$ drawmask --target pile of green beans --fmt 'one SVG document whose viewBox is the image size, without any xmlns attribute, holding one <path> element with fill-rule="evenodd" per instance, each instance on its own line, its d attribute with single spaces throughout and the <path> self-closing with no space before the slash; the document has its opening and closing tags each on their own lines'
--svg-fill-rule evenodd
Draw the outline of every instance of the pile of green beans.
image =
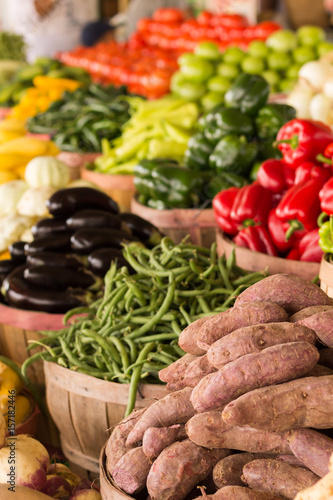
<svg viewBox="0 0 333 500">
<path fill-rule="evenodd" d="M 130 266 L 118 268 L 114 261 L 105 277 L 104 296 L 86 308 L 77 308 L 70 311 L 64 317 L 65 328 L 56 332 L 44 332 L 44 338 L 38 342 L 33 341 L 29 349 L 39 346 L 44 350 L 28 358 L 22 366 L 24 377 L 30 364 L 41 359 L 57 363 L 64 367 L 105 380 L 130 384 L 130 394 L 126 414 L 130 413 L 134 407 L 137 389 L 140 381 L 159 383 L 158 372 L 185 354 L 178 346 L 178 338 L 182 330 L 196 319 L 225 311 L 232 307 L 237 296 L 249 286 L 266 277 L 265 273 L 250 273 L 237 266 L 234 252 L 228 257 L 217 255 L 216 242 L 209 249 L 193 245 L 185 240 L 177 245 L 165 236 L 157 247 L 147 249 L 135 243 L 125 246 L 122 253 Z"/>
</svg>

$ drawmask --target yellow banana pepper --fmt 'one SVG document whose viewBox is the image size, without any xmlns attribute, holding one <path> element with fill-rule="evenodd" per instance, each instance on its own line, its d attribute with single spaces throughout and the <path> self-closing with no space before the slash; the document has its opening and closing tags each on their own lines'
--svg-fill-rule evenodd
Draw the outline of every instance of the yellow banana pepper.
<svg viewBox="0 0 333 500">
<path fill-rule="evenodd" d="M 0 185 L 10 181 L 15 180 L 19 178 L 21 178 L 18 172 L 18 170 L 19 169 L 15 168 L 15 171 L 1 171 L 1 168 L 0 171 Z"/>
<path fill-rule="evenodd" d="M 10 251 L 4 251 L 6 252 L 2 252 L 0 255 L 0 260 L 9 259 L 11 258 L 11 256 L 9 252 Z M 6 366 L 5 364 L 4 366 Z"/>
</svg>

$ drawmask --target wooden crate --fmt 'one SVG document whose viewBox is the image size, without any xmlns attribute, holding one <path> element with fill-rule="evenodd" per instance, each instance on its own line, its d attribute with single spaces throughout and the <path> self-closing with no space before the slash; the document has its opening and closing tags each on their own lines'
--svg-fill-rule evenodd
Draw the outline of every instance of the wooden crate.
<svg viewBox="0 0 333 500">
<path fill-rule="evenodd" d="M 297 275 L 311 281 L 319 274 L 319 270 L 320 264 L 312 262 L 305 262 L 276 257 L 254 251 L 235 245 L 232 241 L 225 237 L 221 231 L 217 231 L 216 239 L 217 243 L 217 251 L 219 255 L 225 254 L 227 258 L 231 253 L 234 248 L 237 265 L 244 269 L 251 271 L 262 271 L 266 270 L 269 274 L 286 273 Z"/>
<path fill-rule="evenodd" d="M 189 235 L 192 242 L 197 245 L 208 247 L 215 241 L 216 222 L 212 209 L 179 209 L 159 210 L 148 207 L 141 204 L 133 196 L 131 204 L 131 211 L 152 223 L 162 232 L 169 237 L 177 244 L 185 237 Z"/>
<path fill-rule="evenodd" d="M 88 169 L 83 166 L 81 169 L 81 178 L 94 183 L 102 189 L 118 203 L 121 212 L 126 212 L 130 211 L 132 197 L 135 192 L 134 179 L 134 175 L 115 175 L 99 173 Z"/>
<path fill-rule="evenodd" d="M 129 391 L 129 384 L 122 384 L 105 381 L 64 368 L 54 363 L 45 362 L 44 366 L 46 386 L 46 394 L 47 404 L 51 415 L 59 430 L 62 449 L 66 457 L 73 463 L 92 472 L 99 472 L 99 458 L 100 452 L 110 433 L 111 428 L 123 419 L 127 403 Z M 145 407 L 152 401 L 164 397 L 168 392 L 163 385 L 145 384 L 140 384 L 136 401 L 136 409 Z"/>
<path fill-rule="evenodd" d="M 320 266 L 319 274 L 321 289 L 325 291 L 325 292 L 328 296 L 333 297 L 333 265 L 329 262 L 328 261 L 328 256 L 324 255 L 322 258 Z"/>
</svg>

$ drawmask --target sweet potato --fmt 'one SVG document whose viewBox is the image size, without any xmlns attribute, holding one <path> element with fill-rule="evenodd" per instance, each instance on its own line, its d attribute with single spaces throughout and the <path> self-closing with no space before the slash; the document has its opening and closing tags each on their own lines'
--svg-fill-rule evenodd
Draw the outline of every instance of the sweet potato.
<svg viewBox="0 0 333 500">
<path fill-rule="evenodd" d="M 152 500 L 183 500 L 192 489 L 196 485 L 208 475 L 219 460 L 231 452 L 228 450 L 208 450 L 199 446 L 188 440 L 175 442 L 164 450 L 162 452 L 153 463 L 147 478 L 147 486 L 148 492 Z"/>
<path fill-rule="evenodd" d="M 179 337 L 178 344 L 184 351 L 193 355 L 199 355 L 206 354 L 204 350 L 198 347 L 196 342 L 198 333 L 202 327 L 207 321 L 215 317 L 213 316 L 208 317 L 200 318 L 189 325 L 182 331 Z"/>
<path fill-rule="evenodd" d="M 221 408 L 244 393 L 268 385 L 285 382 L 304 375 L 310 371 L 316 364 L 319 358 L 318 350 L 312 345 L 306 342 L 294 342 L 271 346 L 258 353 L 248 354 L 231 362 L 223 367 L 207 379 L 203 378 L 193 390 L 191 400 L 196 411 L 203 412 Z"/>
<path fill-rule="evenodd" d="M 226 457 L 219 461 L 215 466 L 212 473 L 213 477 L 213 481 L 217 488 L 222 488 L 225 486 L 231 485 L 244 486 L 244 484 L 241 479 L 242 471 L 244 466 L 257 458 L 262 458 L 257 456 L 253 453 L 239 453 L 237 454 L 233 454 Z"/>
<path fill-rule="evenodd" d="M 143 436 L 142 445 L 143 451 L 146 457 L 151 461 L 152 461 L 168 446 L 177 440 L 181 439 L 181 438 L 185 439 L 187 437 L 184 425 L 177 424 L 172 426 L 159 428 L 155 427 L 151 427 L 147 429 Z"/>
<path fill-rule="evenodd" d="M 333 349 L 329 348 L 324 348 L 319 351 L 320 358 L 319 361 L 320 364 L 329 368 L 333 369 Z"/>
<path fill-rule="evenodd" d="M 319 476 L 322 477 L 329 472 L 329 461 L 333 451 L 333 439 L 311 429 L 296 429 L 289 432 L 288 435 L 288 440 L 291 450 L 296 457 L 300 460 L 313 472 Z"/>
<path fill-rule="evenodd" d="M 270 432 L 247 427 L 232 427 L 223 422 L 222 417 L 222 413 L 217 411 L 210 411 L 212 412 L 201 413 L 194 416 L 188 421 L 185 427 L 190 440 L 200 446 L 206 447 L 211 449 L 216 448 L 225 448 L 255 453 L 286 454 L 291 453 L 290 449 L 286 436 Z"/>
<path fill-rule="evenodd" d="M 312 486 L 301 491 L 297 494 L 294 500 L 333 500 L 333 472 L 331 472 L 325 476 Z"/>
<path fill-rule="evenodd" d="M 276 457 L 276 461 L 277 460 L 288 463 L 295 466 L 302 467 L 308 469 L 301 460 L 299 460 L 296 456 L 292 455 L 277 455 Z"/>
<path fill-rule="evenodd" d="M 314 330 L 317 335 L 321 341 L 329 347 L 333 348 L 333 308 L 326 311 L 319 312 L 309 317 L 299 321 L 296 324 L 304 325 Z"/>
<path fill-rule="evenodd" d="M 290 316 L 303 309 L 311 306 L 320 305 L 333 305 L 333 300 L 322 290 L 316 285 L 298 276 L 284 273 L 278 273 L 270 276 L 254 284 L 242 292 L 236 300 L 235 307 L 248 302 L 257 301 L 269 301 L 277 304 L 284 308 Z"/>
<path fill-rule="evenodd" d="M 236 330 L 218 340 L 208 349 L 207 354 L 209 363 L 219 369 L 228 363 L 244 355 L 262 351 L 268 347 L 289 342 L 304 341 L 315 344 L 317 337 L 313 331 L 306 327 L 299 325 L 294 325 L 288 322 L 282 322 L 278 323 L 270 323 L 247 326 Z"/>
<path fill-rule="evenodd" d="M 257 489 L 279 495 L 285 498 L 293 500 L 296 494 L 303 489 L 313 485 L 318 481 L 319 477 L 312 472 L 303 468 L 273 459 L 260 459 L 251 462 L 244 466 L 242 478 L 243 482 L 253 489 Z"/>
<path fill-rule="evenodd" d="M 126 443 L 127 447 L 141 441 L 146 430 L 150 427 L 168 427 L 172 425 L 184 423 L 196 413 L 191 402 L 190 397 L 192 392 L 192 388 L 184 388 L 182 390 L 172 393 L 157 401 L 145 409 L 145 410 L 129 434 Z"/>
<path fill-rule="evenodd" d="M 333 309 L 333 305 L 320 305 L 318 306 L 311 306 L 301 310 L 291 316 L 290 315 L 289 321 L 293 323 L 300 321 L 320 312 L 323 312 L 328 310 Z"/>
<path fill-rule="evenodd" d="M 137 493 L 145 488 L 147 477 L 151 466 L 150 462 L 143 452 L 142 447 L 137 447 L 127 452 L 117 463 L 113 472 L 113 478 L 116 485 L 124 491 L 129 494 Z"/>
<path fill-rule="evenodd" d="M 208 374 L 213 373 L 217 371 L 217 369 L 209 363 L 208 359 L 206 354 L 196 358 L 190 363 L 186 369 L 184 377 L 185 386 L 193 388 Z"/>
<path fill-rule="evenodd" d="M 333 370 L 332 369 L 322 365 L 318 364 L 316 364 L 306 375 L 306 377 L 313 376 L 317 376 L 317 377 L 321 376 L 332 375 L 333 374 Z"/>
<path fill-rule="evenodd" d="M 217 491 L 215 494 L 210 495 L 206 495 L 199 497 L 195 500 L 250 500 L 278 500 L 282 498 L 273 494 L 269 493 L 263 491 L 255 490 L 242 486 L 225 486 Z"/>
<path fill-rule="evenodd" d="M 333 413 L 332 409 L 333 393 L 333 375 L 321 377 L 307 377 L 268 387 L 257 389 L 241 396 L 227 405 L 224 409 L 222 415 L 223 419 L 226 424 L 237 426 L 248 426 L 275 432 L 283 432 L 294 428 L 311 427 L 321 429 L 329 429 L 333 427 Z"/>
<path fill-rule="evenodd" d="M 115 466 L 121 457 L 134 447 L 133 445 L 129 446 L 126 445 L 126 441 L 129 434 L 134 427 L 140 416 L 143 413 L 144 409 L 134 411 L 127 417 L 115 426 L 107 442 L 105 451 L 107 459 L 107 468 L 110 474 L 113 475 L 113 470 Z"/>
<path fill-rule="evenodd" d="M 173 383 L 179 381 L 179 379 L 183 379 L 185 371 L 187 367 L 193 360 L 198 357 L 190 354 L 186 354 L 176 361 L 165 368 L 159 371 L 158 375 L 161 381 L 169 383 Z"/>
<path fill-rule="evenodd" d="M 288 316 L 285 310 L 281 307 L 271 302 L 257 301 L 252 301 L 254 302 L 242 304 L 237 307 L 233 307 L 226 311 L 218 314 L 204 323 L 197 334 L 197 345 L 201 348 L 207 351 L 210 345 L 219 339 L 240 328 L 257 324 L 276 322 L 284 322 L 288 320 Z"/>
</svg>

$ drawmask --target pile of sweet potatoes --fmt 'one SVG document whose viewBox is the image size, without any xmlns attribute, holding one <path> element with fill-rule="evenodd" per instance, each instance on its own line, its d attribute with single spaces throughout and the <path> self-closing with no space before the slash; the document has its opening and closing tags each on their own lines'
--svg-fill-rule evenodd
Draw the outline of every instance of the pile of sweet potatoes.
<svg viewBox="0 0 333 500">
<path fill-rule="evenodd" d="M 329 472 L 329 462 L 333 448 L 333 301 L 318 286 L 292 275 L 278 274 L 266 278 L 252 286 L 239 295 L 233 308 L 214 316 L 200 319 L 188 326 L 180 335 L 179 344 L 186 353 L 182 358 L 160 372 L 160 378 L 171 392 L 143 410 L 131 414 L 114 429 L 106 446 L 107 468 L 116 486 L 131 496 L 146 495 L 152 500 L 179 500 L 205 496 L 216 500 L 233 499 L 237 500 L 294 499 L 299 492 L 314 485 Z"/>
</svg>

